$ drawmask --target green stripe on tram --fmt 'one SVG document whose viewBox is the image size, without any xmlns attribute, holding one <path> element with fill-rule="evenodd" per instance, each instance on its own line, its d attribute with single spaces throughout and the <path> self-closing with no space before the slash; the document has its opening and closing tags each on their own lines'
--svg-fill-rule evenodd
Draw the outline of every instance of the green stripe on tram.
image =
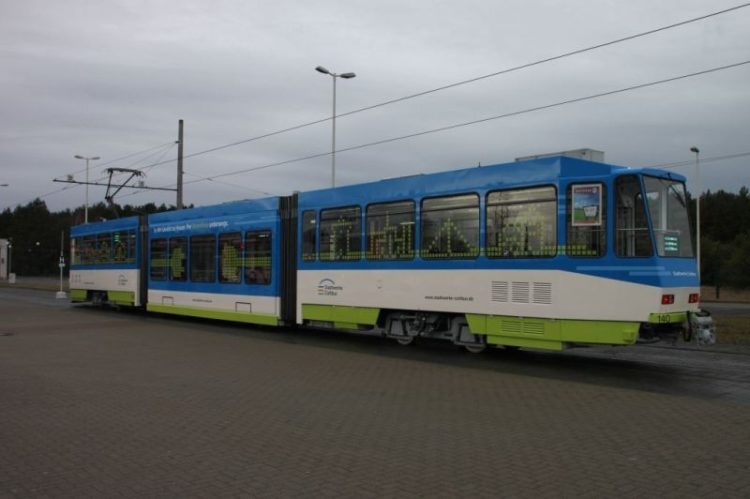
<svg viewBox="0 0 750 499">
<path fill-rule="evenodd" d="M 277 326 L 279 322 L 278 317 L 268 314 L 262 314 L 211 309 L 191 307 L 166 305 L 147 303 L 147 311 L 162 313 L 195 317 L 256 324 L 263 325 Z"/>
<path fill-rule="evenodd" d="M 133 306 L 135 302 L 135 296 L 134 292 L 128 291 L 107 291 L 107 298 L 108 302 L 113 303 L 118 305 L 129 306 Z"/>
<path fill-rule="evenodd" d="M 311 320 L 333 322 L 336 327 L 347 329 L 355 329 L 360 325 L 364 325 L 371 326 L 376 325 L 380 312 L 380 308 L 326 305 L 302 304 L 302 318 L 305 320 Z"/>
<path fill-rule="evenodd" d="M 69 289 L 69 297 L 72 302 L 81 302 L 87 300 L 87 290 L 83 289 Z"/>
<path fill-rule="evenodd" d="M 639 322 L 612 321 L 529 318 L 473 314 L 465 314 L 472 333 L 486 335 L 488 344 L 553 350 L 562 351 L 566 343 L 575 343 L 617 345 L 630 345 L 636 343 L 640 326 Z"/>
</svg>

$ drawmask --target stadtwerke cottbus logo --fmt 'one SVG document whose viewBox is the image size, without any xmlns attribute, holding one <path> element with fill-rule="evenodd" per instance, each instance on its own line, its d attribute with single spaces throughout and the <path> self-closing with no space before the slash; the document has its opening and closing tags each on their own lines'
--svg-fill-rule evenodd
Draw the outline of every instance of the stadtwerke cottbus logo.
<svg viewBox="0 0 750 499">
<path fill-rule="evenodd" d="M 343 291 L 343 287 L 336 285 L 335 281 L 329 278 L 324 278 L 319 282 L 318 287 L 318 296 L 337 296 L 340 291 Z"/>
</svg>

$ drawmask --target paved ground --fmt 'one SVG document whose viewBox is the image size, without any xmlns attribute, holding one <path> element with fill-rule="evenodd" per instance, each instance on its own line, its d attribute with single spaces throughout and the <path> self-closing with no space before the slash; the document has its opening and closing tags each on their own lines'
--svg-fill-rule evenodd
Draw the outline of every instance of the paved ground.
<svg viewBox="0 0 750 499">
<path fill-rule="evenodd" d="M 0 294 L 0 335 L 0 369 L 0 497 L 455 497 L 750 496 L 750 355 L 658 349 L 607 349 L 558 354 L 521 353 L 472 356 L 438 344 L 405 349 L 381 339 L 309 332 L 250 331 L 243 327 L 69 306 L 48 293 L 6 288 Z"/>
</svg>

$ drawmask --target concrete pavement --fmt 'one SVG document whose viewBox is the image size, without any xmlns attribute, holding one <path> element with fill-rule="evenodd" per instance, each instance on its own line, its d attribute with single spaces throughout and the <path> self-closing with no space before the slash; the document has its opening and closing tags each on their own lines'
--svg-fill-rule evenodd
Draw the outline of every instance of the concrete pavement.
<svg viewBox="0 0 750 499">
<path fill-rule="evenodd" d="M 623 497 L 746 497 L 750 496 L 750 408 L 700 399 L 473 368 L 470 360 L 457 364 L 430 358 L 392 355 L 392 343 L 377 339 L 328 335 L 313 345 L 297 339 L 304 332 L 288 333 L 77 307 L 22 299 L 0 304 L 0 497 Z M 366 348 L 350 349 L 351 341 L 368 343 Z"/>
</svg>

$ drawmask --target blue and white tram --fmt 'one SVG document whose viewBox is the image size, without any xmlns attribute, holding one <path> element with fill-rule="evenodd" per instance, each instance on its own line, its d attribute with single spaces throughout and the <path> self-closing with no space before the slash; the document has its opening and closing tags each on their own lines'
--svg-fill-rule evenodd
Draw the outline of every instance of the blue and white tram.
<svg viewBox="0 0 750 499">
<path fill-rule="evenodd" d="M 559 156 L 513 163 L 414 176 L 277 197 L 151 215 L 140 223 L 146 236 L 139 268 L 148 291 L 141 303 L 150 311 L 271 325 L 296 325 L 382 334 L 407 344 L 419 337 L 444 338 L 475 352 L 489 346 L 521 347 L 559 350 L 579 344 L 629 345 L 641 338 L 672 337 L 685 327 L 690 313 L 699 310 L 699 285 L 688 218 L 684 177 L 656 169 L 620 167 Z M 82 235 L 96 233 L 103 223 L 73 228 L 74 247 Z"/>
<path fill-rule="evenodd" d="M 141 274 L 142 260 L 143 256 L 139 228 L 141 224 L 138 216 L 71 227 L 71 261 L 69 287 L 71 300 L 77 302 L 111 303 L 126 306 L 140 306 L 144 304 L 141 287 L 145 282 Z"/>
<path fill-rule="evenodd" d="M 475 351 L 491 345 L 559 350 L 577 344 L 633 345 L 640 336 L 673 334 L 685 324 L 688 312 L 698 310 L 699 288 L 688 219 L 683 177 L 654 169 L 630 169 L 564 157 L 543 159 L 402 178 L 300 194 L 298 210 L 300 219 L 297 289 L 298 316 L 303 323 L 349 328 L 376 327 L 405 344 L 420 336 L 444 337 Z"/>
<path fill-rule="evenodd" d="M 148 297 L 147 310 L 156 312 L 270 325 L 278 325 L 281 310 L 280 295 L 280 259 L 275 256 L 281 253 L 281 221 L 279 211 L 279 197 L 261 200 L 243 201 L 150 215 L 148 221 Z"/>
</svg>

